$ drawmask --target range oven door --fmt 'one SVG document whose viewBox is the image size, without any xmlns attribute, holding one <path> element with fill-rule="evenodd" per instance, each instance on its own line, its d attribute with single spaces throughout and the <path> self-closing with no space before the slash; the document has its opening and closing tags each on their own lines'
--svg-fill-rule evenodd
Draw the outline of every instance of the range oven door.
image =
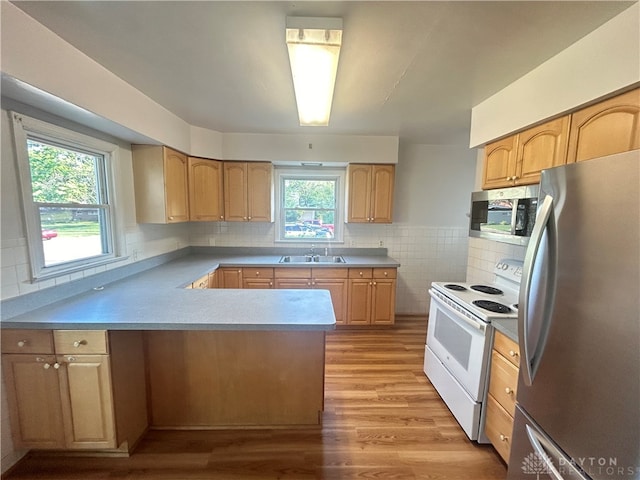
<svg viewBox="0 0 640 480">
<path fill-rule="evenodd" d="M 431 305 L 428 324 L 427 345 L 445 367 L 450 374 L 456 379 L 475 402 L 482 402 L 484 397 L 487 362 L 490 344 L 489 339 L 489 326 L 480 320 L 472 319 L 455 310 L 433 295 L 430 290 L 431 296 Z"/>
</svg>

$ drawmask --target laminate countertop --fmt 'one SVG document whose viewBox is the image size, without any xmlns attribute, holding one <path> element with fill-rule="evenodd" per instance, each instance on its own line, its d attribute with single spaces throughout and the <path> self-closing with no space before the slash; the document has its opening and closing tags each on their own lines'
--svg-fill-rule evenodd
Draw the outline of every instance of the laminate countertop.
<svg viewBox="0 0 640 480">
<path fill-rule="evenodd" d="M 518 323 L 517 319 L 495 319 L 491 321 L 495 329 L 499 331 L 518 344 Z"/>
<path fill-rule="evenodd" d="M 330 295 L 327 290 L 233 289 L 191 289 L 186 286 L 219 267 L 273 267 L 290 268 L 303 267 L 324 268 L 328 267 L 353 268 L 398 267 L 398 263 L 390 257 L 373 255 L 344 255 L 346 264 L 279 264 L 281 255 L 222 255 L 196 253 L 173 260 L 145 271 L 28 312 L 1 321 L 1 328 L 68 329 L 146 330 L 331 330 L 335 328 L 335 317 Z"/>
</svg>

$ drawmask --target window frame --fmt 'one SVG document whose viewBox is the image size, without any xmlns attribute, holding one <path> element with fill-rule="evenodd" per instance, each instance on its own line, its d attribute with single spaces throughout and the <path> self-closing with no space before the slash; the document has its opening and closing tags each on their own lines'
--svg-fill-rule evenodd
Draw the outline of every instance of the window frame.
<svg viewBox="0 0 640 480">
<path fill-rule="evenodd" d="M 114 183 L 113 178 L 113 165 L 117 159 L 118 146 L 109 142 L 14 112 L 10 112 L 12 121 L 14 141 L 22 202 L 22 209 L 30 266 L 32 283 L 53 278 L 117 261 L 122 260 L 117 254 Z M 78 209 L 97 209 L 104 212 L 105 220 L 100 222 L 102 248 L 106 253 L 46 266 L 45 262 L 40 213 L 39 209 L 42 205 L 33 199 L 31 171 L 27 143 L 29 139 L 60 147 L 101 157 L 96 173 L 101 197 L 99 204 L 82 204 Z M 69 207 L 70 204 L 55 204 L 62 207 Z"/>
<path fill-rule="evenodd" d="M 276 209 L 277 213 L 275 217 L 275 242 L 280 243 L 328 244 L 343 243 L 344 205 L 344 194 L 346 174 L 346 169 L 342 168 L 327 168 L 319 167 L 315 168 L 303 167 L 281 167 L 275 166 L 275 175 L 276 179 L 275 186 Z M 332 180 L 336 182 L 336 186 L 335 191 L 336 199 L 334 218 L 334 238 L 309 237 L 289 238 L 284 237 L 285 218 L 284 197 L 284 181 L 288 179 L 305 180 Z"/>
</svg>

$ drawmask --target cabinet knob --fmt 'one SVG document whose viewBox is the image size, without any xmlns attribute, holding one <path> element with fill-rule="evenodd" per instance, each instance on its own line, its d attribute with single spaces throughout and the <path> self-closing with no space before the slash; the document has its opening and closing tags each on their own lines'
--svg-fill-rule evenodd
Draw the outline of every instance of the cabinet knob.
<svg viewBox="0 0 640 480">
<path fill-rule="evenodd" d="M 245 216 L 244 215 L 243 220 L 247 220 L 247 217 Z"/>
<path fill-rule="evenodd" d="M 500 437 L 500 441 L 505 442 L 509 441 L 508 440 L 508 436 L 504 435 L 505 434 L 500 434 L 499 439 Z"/>
<path fill-rule="evenodd" d="M 17 342 L 18 347 L 22 348 L 23 347 L 27 344 L 27 341 L 26 340 L 22 340 Z"/>
<path fill-rule="evenodd" d="M 386 277 L 388 276 L 388 272 L 385 271 L 384 274 L 385 278 Z"/>
<path fill-rule="evenodd" d="M 273 286 L 273 282 L 269 282 L 269 286 Z"/>
<path fill-rule="evenodd" d="M 68 362 L 72 362 L 76 361 L 76 358 L 72 356 L 68 356 L 67 359 Z"/>
<path fill-rule="evenodd" d="M 312 285 L 315 286 L 316 284 L 316 282 L 314 281 L 312 281 Z"/>
<path fill-rule="evenodd" d="M 377 284 L 377 282 L 374 281 L 373 284 L 375 287 Z"/>
<path fill-rule="evenodd" d="M 258 271 L 256 271 L 256 276 L 259 276 L 260 274 L 260 272 Z"/>
<path fill-rule="evenodd" d="M 86 340 L 78 340 L 73 342 L 73 346 L 76 348 L 78 348 L 83 345 L 85 345 L 87 344 Z"/>
<path fill-rule="evenodd" d="M 173 216 L 169 216 L 168 218 L 169 220 L 173 220 L 175 218 Z"/>
<path fill-rule="evenodd" d="M 307 286 L 311 286 L 311 282 L 307 282 Z"/>
<path fill-rule="evenodd" d="M 510 350 L 509 353 L 510 356 L 516 358 L 514 357 L 518 357 L 518 353 L 513 350 Z"/>
<path fill-rule="evenodd" d="M 511 395 L 513 394 L 513 390 L 511 388 L 507 387 L 505 388 L 505 392 L 507 395 Z"/>
<path fill-rule="evenodd" d="M 221 214 L 220 219 L 223 220 L 224 218 L 223 214 L 222 216 Z"/>
<path fill-rule="evenodd" d="M 363 272 L 361 272 L 363 271 L 359 272 L 359 275 L 362 277 L 363 276 Z"/>
<path fill-rule="evenodd" d="M 252 218 L 250 215 L 248 218 L 249 222 Z"/>
<path fill-rule="evenodd" d="M 48 363 L 45 363 L 43 366 L 44 369 L 47 370 L 52 366 Z"/>
<path fill-rule="evenodd" d="M 369 282 L 370 287 L 373 283 L 371 282 Z"/>
<path fill-rule="evenodd" d="M 60 363 L 57 362 L 53 364 L 54 369 L 56 369 L 56 370 L 60 368 L 61 367 Z"/>
</svg>

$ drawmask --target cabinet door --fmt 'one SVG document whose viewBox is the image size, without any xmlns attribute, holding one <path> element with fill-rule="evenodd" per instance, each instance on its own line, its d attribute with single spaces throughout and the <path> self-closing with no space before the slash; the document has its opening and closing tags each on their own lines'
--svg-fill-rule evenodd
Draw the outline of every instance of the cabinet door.
<svg viewBox="0 0 640 480">
<path fill-rule="evenodd" d="M 586 160 L 636 149 L 640 149 L 640 88 L 626 93 L 578 111 L 572 114 L 568 156 L 568 163 Z"/>
<path fill-rule="evenodd" d="M 219 277 L 218 270 L 209 273 L 209 288 L 210 288 L 214 289 L 219 288 Z"/>
<path fill-rule="evenodd" d="M 371 216 L 370 208 L 371 202 L 372 180 L 372 170 L 370 165 L 353 164 L 348 166 L 347 171 L 347 222 L 354 223 L 369 223 Z"/>
<path fill-rule="evenodd" d="M 218 270 L 219 272 L 219 288 L 226 288 L 241 289 L 243 284 L 242 277 L 242 270 L 238 268 L 222 268 Z"/>
<path fill-rule="evenodd" d="M 371 222 L 378 223 L 392 223 L 393 203 L 395 168 L 393 165 L 373 165 L 372 178 L 373 190 L 371 196 Z"/>
<path fill-rule="evenodd" d="M 540 172 L 544 169 L 566 164 L 569 130 L 569 116 L 565 116 L 522 132 L 518 136 L 517 156 L 515 178 L 515 185 L 540 183 Z"/>
<path fill-rule="evenodd" d="M 167 222 L 172 223 L 189 221 L 188 193 L 188 167 L 187 156 L 170 148 L 164 147 L 165 204 L 166 208 Z"/>
<path fill-rule="evenodd" d="M 190 157 L 188 158 L 189 176 L 189 209 L 191 221 L 224 221 L 223 171 L 222 162 L 213 160 Z"/>
<path fill-rule="evenodd" d="M 247 167 L 248 186 L 247 190 L 248 220 L 256 222 L 272 222 L 272 217 L 273 190 L 272 185 L 272 164 L 263 162 L 257 163 L 248 162 Z"/>
<path fill-rule="evenodd" d="M 312 288 L 312 283 L 310 278 L 275 278 L 275 288 L 280 289 L 308 289 Z"/>
<path fill-rule="evenodd" d="M 64 448 L 64 434 L 58 370 L 53 367 L 56 360 L 54 356 L 48 355 L 41 355 L 12 354 L 2 356 L 2 362 L 12 427 L 12 431 L 16 448 Z"/>
<path fill-rule="evenodd" d="M 371 312 L 372 279 L 349 279 L 348 301 L 347 312 L 347 324 L 352 325 L 365 325 L 370 324 Z"/>
<path fill-rule="evenodd" d="M 313 279 L 313 288 L 329 290 L 333 306 L 336 319 L 336 324 L 341 325 L 346 324 L 347 301 L 348 285 L 348 279 L 324 279 Z"/>
<path fill-rule="evenodd" d="M 517 148 L 516 135 L 486 145 L 485 150 L 484 172 L 483 179 L 483 189 L 490 189 L 514 185 L 511 177 L 515 175 L 516 165 L 516 146 Z"/>
<path fill-rule="evenodd" d="M 247 211 L 247 164 L 244 162 L 224 162 L 224 202 L 225 220 L 233 222 L 242 221 L 247 221 L 248 214 Z"/>
<path fill-rule="evenodd" d="M 58 357 L 60 378 L 63 417 L 66 441 L 66 447 L 73 449 L 89 449 L 112 448 L 117 447 L 116 443 L 113 405 L 109 359 L 108 355 L 68 355 Z"/>
<path fill-rule="evenodd" d="M 396 281 L 392 280 L 374 279 L 372 293 L 372 300 L 371 323 L 379 325 L 390 325 L 394 323 L 395 317 L 395 303 Z"/>
</svg>

